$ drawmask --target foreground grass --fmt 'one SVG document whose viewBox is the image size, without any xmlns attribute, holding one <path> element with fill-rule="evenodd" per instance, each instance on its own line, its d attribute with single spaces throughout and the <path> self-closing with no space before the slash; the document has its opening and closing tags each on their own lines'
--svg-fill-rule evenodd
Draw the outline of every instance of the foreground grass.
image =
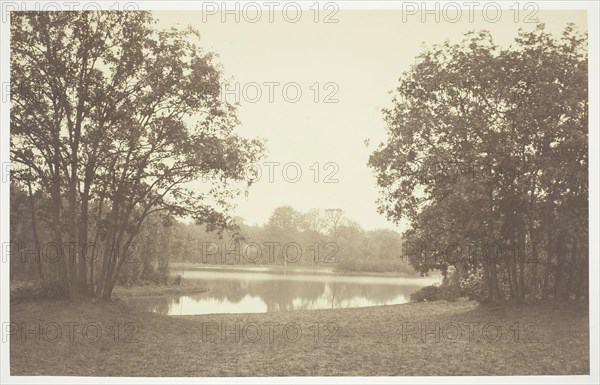
<svg viewBox="0 0 600 385">
<path fill-rule="evenodd" d="M 70 304 L 63 300 L 11 303 L 11 375 L 145 376 L 258 376 L 349 375 L 534 375 L 589 374 L 588 311 L 583 304 L 567 304 L 559 307 L 553 304 L 487 307 L 468 302 L 445 303 L 439 302 L 351 309 L 283 312 L 260 314 L 230 314 L 176 317 L 136 312 L 119 302 L 105 304 Z M 463 335 L 457 339 L 457 325 L 462 325 Z M 421 328 L 432 333 L 418 333 Z M 299 329 L 303 334 L 295 341 Z M 57 338 L 59 327 L 63 336 Z M 39 328 L 36 342 L 36 324 Z"/>
</svg>

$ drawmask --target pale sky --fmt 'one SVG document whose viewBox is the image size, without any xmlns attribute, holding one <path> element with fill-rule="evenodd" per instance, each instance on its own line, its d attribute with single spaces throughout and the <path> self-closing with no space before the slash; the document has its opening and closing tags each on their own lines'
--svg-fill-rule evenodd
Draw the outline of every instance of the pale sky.
<svg viewBox="0 0 600 385">
<path fill-rule="evenodd" d="M 529 31 L 536 26 L 531 23 L 514 23 L 514 12 L 505 10 L 500 21 L 493 23 L 484 21 L 479 10 L 474 12 L 475 22 L 470 22 L 467 16 L 455 23 L 442 20 L 437 24 L 432 16 L 423 24 L 419 15 L 403 18 L 401 11 L 339 11 L 335 16 L 339 23 L 314 23 L 312 12 L 305 10 L 299 22 L 290 24 L 275 14 L 275 23 L 269 23 L 267 15 L 255 24 L 242 19 L 236 24 L 232 15 L 224 24 L 219 15 L 203 16 L 201 12 L 191 11 L 154 12 L 162 27 L 191 25 L 202 33 L 202 48 L 218 53 L 226 77 L 239 84 L 240 95 L 245 86 L 249 100 L 241 98 L 238 113 L 242 125 L 236 130 L 243 136 L 265 138 L 269 152 L 263 162 L 280 162 L 280 166 L 275 168 L 273 184 L 268 181 L 268 166 L 262 165 L 262 178 L 250 188 L 249 197 L 240 197 L 235 215 L 243 216 L 248 224 L 264 224 L 277 206 L 290 205 L 299 210 L 341 208 L 347 217 L 357 221 L 366 229 L 385 228 L 402 230 L 376 212 L 377 188 L 373 174 L 367 166 L 369 156 L 386 136 L 381 109 L 391 104 L 390 91 L 395 88 L 402 73 L 408 69 L 422 49 L 422 44 L 430 45 L 444 41 L 458 42 L 466 31 L 488 29 L 498 44 L 511 44 L 520 26 Z M 567 22 L 574 22 L 580 30 L 587 31 L 586 11 L 540 11 L 537 16 L 550 32 L 560 34 Z M 282 175 L 282 166 L 294 161 L 301 167 L 302 175 L 297 183 L 287 182 Z M 297 103 L 284 100 L 282 86 L 293 82 L 300 86 L 303 95 Z M 334 162 L 338 168 L 333 177 L 338 183 L 322 183 L 326 176 L 335 171 L 334 166 L 324 167 L 327 162 Z M 257 103 L 250 102 L 256 95 L 252 82 L 260 84 L 262 96 Z M 317 162 L 320 166 L 319 183 L 314 182 L 314 171 L 309 168 Z M 269 82 L 279 82 L 273 91 L 274 102 L 269 102 Z M 332 92 L 338 103 L 324 103 L 323 99 Z M 309 88 L 319 82 L 318 103 L 314 101 L 315 91 Z M 289 85 L 287 99 L 295 98 L 295 86 Z M 295 178 L 295 168 L 288 168 L 288 177 Z M 229 94 L 227 100 L 234 102 L 234 94 Z M 369 147 L 365 147 L 365 139 L 370 139 Z M 324 88 L 330 82 L 336 84 Z"/>
</svg>

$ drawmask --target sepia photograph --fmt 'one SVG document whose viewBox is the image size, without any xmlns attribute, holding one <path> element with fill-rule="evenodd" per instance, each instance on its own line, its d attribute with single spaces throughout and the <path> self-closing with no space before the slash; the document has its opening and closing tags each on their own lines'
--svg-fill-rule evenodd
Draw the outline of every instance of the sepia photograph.
<svg viewBox="0 0 600 385">
<path fill-rule="evenodd" d="M 114 1 L 100 2 L 2 1 L 2 103 L 1 146 L 0 381 L 5 384 L 216 383 L 532 383 L 598 384 L 598 364 L 598 42 L 598 2 L 230 1 Z"/>
</svg>

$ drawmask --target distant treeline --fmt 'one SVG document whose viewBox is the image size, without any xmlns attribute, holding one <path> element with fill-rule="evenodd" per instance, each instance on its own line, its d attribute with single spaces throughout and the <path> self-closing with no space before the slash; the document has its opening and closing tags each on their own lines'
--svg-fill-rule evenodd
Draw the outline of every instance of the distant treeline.
<svg viewBox="0 0 600 385">
<path fill-rule="evenodd" d="M 394 231 L 381 229 L 368 231 L 363 229 L 359 224 L 345 217 L 341 209 L 313 210 L 306 212 L 300 212 L 289 206 L 283 206 L 275 209 L 265 225 L 251 225 L 244 223 L 242 218 L 236 218 L 237 231 L 223 233 L 221 239 L 216 232 L 206 232 L 204 227 L 192 224 L 174 223 L 171 253 L 177 261 L 214 264 L 233 264 L 323 266 L 342 271 L 387 272 L 400 272 L 408 274 L 416 274 L 402 257 L 402 240 L 400 234 Z"/>
</svg>

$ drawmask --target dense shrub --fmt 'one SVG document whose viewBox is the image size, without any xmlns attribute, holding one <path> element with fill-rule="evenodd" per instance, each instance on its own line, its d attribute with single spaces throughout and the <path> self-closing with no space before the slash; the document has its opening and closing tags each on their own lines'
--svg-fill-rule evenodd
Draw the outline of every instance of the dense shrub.
<svg viewBox="0 0 600 385">
<path fill-rule="evenodd" d="M 174 277 L 173 282 L 173 284 L 178 286 L 181 285 L 182 279 L 182 275 L 178 274 Z"/>
<path fill-rule="evenodd" d="M 425 302 L 435 301 L 441 299 L 440 288 L 436 285 L 430 285 L 422 288 L 410 294 L 410 298 L 411 302 Z"/>
<path fill-rule="evenodd" d="M 410 295 L 411 302 L 418 302 L 442 300 L 453 302 L 457 300 L 465 295 L 461 287 L 447 276 L 445 276 L 441 284 L 437 285 L 429 285 L 418 290 Z"/>
<path fill-rule="evenodd" d="M 440 299 L 450 302 L 453 302 L 464 296 L 464 295 L 459 285 L 454 284 L 440 285 Z"/>
</svg>

